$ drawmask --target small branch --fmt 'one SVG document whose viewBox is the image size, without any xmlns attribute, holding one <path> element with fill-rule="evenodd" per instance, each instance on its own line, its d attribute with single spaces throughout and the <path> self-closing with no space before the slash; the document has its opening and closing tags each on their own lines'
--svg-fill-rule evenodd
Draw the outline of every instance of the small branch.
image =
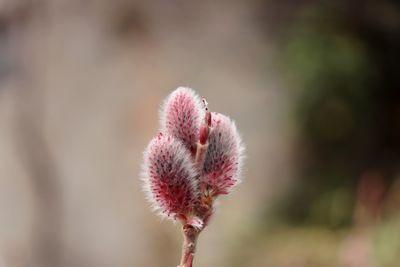
<svg viewBox="0 0 400 267">
<path fill-rule="evenodd" d="M 192 226 L 188 225 L 184 225 L 182 228 L 184 239 L 182 249 L 182 253 L 181 262 L 179 266 L 177 267 L 192 267 L 193 263 L 193 261 L 196 249 L 198 235 L 201 232 Z"/>
<path fill-rule="evenodd" d="M 205 227 L 212 213 L 212 206 L 208 205 L 211 203 L 203 203 L 204 205 L 196 210 L 196 216 L 201 219 L 202 223 L 201 228 L 197 228 L 192 225 L 185 223 L 182 228 L 184 238 L 183 242 L 182 251 L 182 255 L 180 265 L 177 267 L 192 267 L 197 243 L 198 236 L 203 228 Z M 201 126 L 200 135 L 200 139 L 197 145 L 196 153 L 195 158 L 195 163 L 198 169 L 202 171 L 208 147 L 209 146 L 208 139 L 210 131 L 210 128 L 208 124 Z M 206 117 L 206 123 L 209 122 L 207 118 L 211 118 L 209 111 Z M 201 190 L 203 194 L 206 190 Z M 202 201 L 206 198 L 202 197 Z"/>
</svg>

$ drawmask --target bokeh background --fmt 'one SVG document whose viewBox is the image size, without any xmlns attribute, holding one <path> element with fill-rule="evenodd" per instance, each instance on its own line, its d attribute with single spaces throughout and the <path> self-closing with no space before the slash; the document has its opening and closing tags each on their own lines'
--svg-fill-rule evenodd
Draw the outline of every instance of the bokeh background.
<svg viewBox="0 0 400 267">
<path fill-rule="evenodd" d="M 396 0 L 278 1 L 210 1 L 157 0 L 143 1 L 113 0 L 84 1 L 72 0 L 0 0 L 0 267 L 130 267 L 177 266 L 180 257 L 181 239 L 179 225 L 161 220 L 151 212 L 142 192 L 139 177 L 143 149 L 158 130 L 158 109 L 164 97 L 178 86 L 190 86 L 207 99 L 211 110 L 228 114 L 235 119 L 247 148 L 243 183 L 229 196 L 221 198 L 217 213 L 209 227 L 200 237 L 195 266 L 240 267 L 399 267 L 400 257 L 400 6 Z"/>
</svg>

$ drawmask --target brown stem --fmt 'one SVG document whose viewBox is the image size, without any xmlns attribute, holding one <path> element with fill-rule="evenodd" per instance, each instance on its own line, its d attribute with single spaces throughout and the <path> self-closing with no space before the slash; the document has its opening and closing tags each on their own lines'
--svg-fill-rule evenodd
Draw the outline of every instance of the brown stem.
<svg viewBox="0 0 400 267">
<path fill-rule="evenodd" d="M 182 249 L 182 253 L 181 262 L 179 266 L 177 267 L 192 267 L 197 243 L 197 239 L 200 232 L 195 228 L 192 226 L 188 225 L 184 225 L 182 229 L 184 238 Z"/>
</svg>

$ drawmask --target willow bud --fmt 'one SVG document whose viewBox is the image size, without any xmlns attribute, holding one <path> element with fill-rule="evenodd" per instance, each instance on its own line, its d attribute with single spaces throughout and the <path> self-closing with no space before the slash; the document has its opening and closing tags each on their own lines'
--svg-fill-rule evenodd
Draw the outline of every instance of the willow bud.
<svg viewBox="0 0 400 267">
<path fill-rule="evenodd" d="M 204 182 L 210 187 L 213 197 L 222 194 L 228 194 L 233 186 L 235 186 L 240 180 L 240 171 L 242 163 L 242 157 L 244 148 L 234 122 L 227 116 L 217 113 L 212 113 L 211 131 L 208 140 L 209 144 L 205 160 L 203 172 L 204 172 Z"/>
<path fill-rule="evenodd" d="M 184 87 L 179 87 L 168 96 L 164 103 L 160 113 L 161 119 L 161 125 L 162 131 L 169 134 L 182 141 L 189 150 L 194 154 L 195 154 L 197 142 L 199 138 L 201 121 L 204 117 L 204 110 L 202 107 L 202 103 L 200 99 L 192 89 Z"/>
<path fill-rule="evenodd" d="M 191 159 L 191 155 L 182 142 L 167 134 L 161 133 L 151 141 L 144 153 L 144 160 L 142 180 L 144 181 L 144 190 L 147 194 L 147 198 L 152 204 L 155 209 L 165 216 L 175 218 L 187 218 L 192 211 L 198 197 L 198 189 L 197 172 Z"/>
</svg>

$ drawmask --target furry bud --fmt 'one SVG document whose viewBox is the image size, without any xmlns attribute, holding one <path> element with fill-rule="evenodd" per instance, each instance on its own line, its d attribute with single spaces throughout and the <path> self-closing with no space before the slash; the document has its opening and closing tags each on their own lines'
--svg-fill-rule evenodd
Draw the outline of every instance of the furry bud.
<svg viewBox="0 0 400 267">
<path fill-rule="evenodd" d="M 167 133 L 182 141 L 190 151 L 194 154 L 196 150 L 196 145 L 199 138 L 200 125 L 202 120 L 204 117 L 204 110 L 200 99 L 191 88 L 180 87 L 169 95 L 165 101 L 160 113 L 161 117 L 162 131 Z"/>
<path fill-rule="evenodd" d="M 148 199 L 156 209 L 163 215 L 174 218 L 187 218 L 191 212 L 198 198 L 198 194 L 197 173 L 192 161 L 190 153 L 182 142 L 167 134 L 160 134 L 151 141 L 144 154 L 143 176 L 144 186 L 144 190 L 147 194 Z"/>
<path fill-rule="evenodd" d="M 209 144 L 204 165 L 204 181 L 210 189 L 213 196 L 229 193 L 231 188 L 239 182 L 240 174 L 240 170 L 242 162 L 243 146 L 234 122 L 227 116 L 217 113 L 212 113 L 211 131 L 208 138 Z"/>
</svg>

